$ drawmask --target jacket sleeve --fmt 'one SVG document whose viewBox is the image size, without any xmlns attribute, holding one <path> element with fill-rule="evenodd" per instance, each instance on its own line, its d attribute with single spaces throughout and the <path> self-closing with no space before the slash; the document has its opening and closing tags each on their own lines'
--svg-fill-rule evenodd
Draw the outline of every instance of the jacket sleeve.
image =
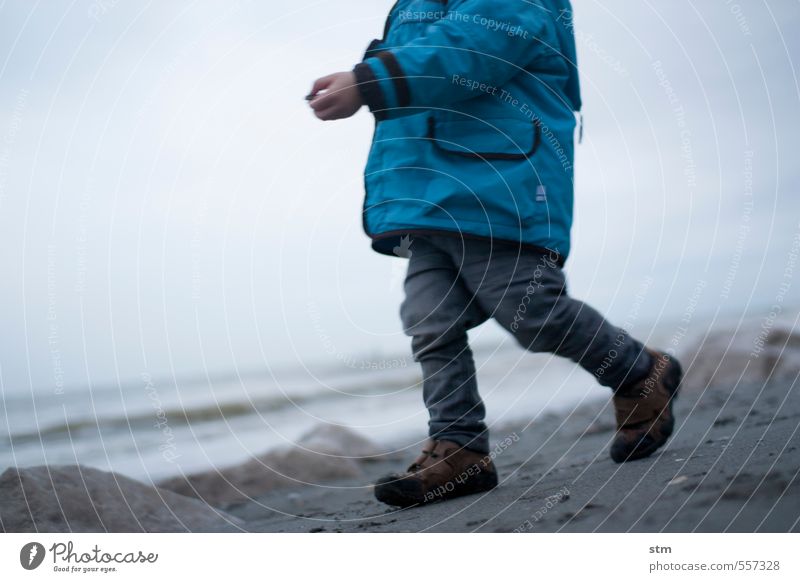
<svg viewBox="0 0 800 582">
<path fill-rule="evenodd" d="M 404 108 L 446 108 L 460 101 L 496 90 L 546 50 L 544 38 L 547 20 L 552 17 L 538 4 L 522 0 L 451 0 L 446 15 L 426 27 L 423 34 L 405 45 L 386 48 L 366 58 L 353 69 L 364 101 L 378 120 L 414 112 L 397 110 Z"/>
</svg>

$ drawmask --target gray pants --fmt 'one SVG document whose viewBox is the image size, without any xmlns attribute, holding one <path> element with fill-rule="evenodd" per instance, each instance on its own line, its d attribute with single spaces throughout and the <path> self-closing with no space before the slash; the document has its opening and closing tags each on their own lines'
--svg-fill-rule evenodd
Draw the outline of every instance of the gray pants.
<svg viewBox="0 0 800 582">
<path fill-rule="evenodd" d="M 595 309 L 568 296 L 564 274 L 550 254 L 486 240 L 469 240 L 447 235 L 412 236 L 405 288 L 406 297 L 400 309 L 405 333 L 412 337 L 413 358 L 422 366 L 424 402 L 430 414 L 429 433 L 431 437 L 452 441 L 482 453 L 488 452 L 488 432 L 484 423 L 485 409 L 478 391 L 475 368 L 467 337 L 468 330 L 492 318 L 510 332 L 525 349 L 535 352 L 549 352 L 571 359 L 595 376 L 599 383 L 616 390 L 638 381 L 650 371 L 651 359 L 641 344 L 622 329 L 611 325 Z"/>
</svg>

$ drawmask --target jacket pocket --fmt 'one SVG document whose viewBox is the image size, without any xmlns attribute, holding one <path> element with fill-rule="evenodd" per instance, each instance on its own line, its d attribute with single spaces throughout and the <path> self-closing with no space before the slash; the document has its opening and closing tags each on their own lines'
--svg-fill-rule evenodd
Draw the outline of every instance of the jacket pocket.
<svg viewBox="0 0 800 582">
<path fill-rule="evenodd" d="M 541 141 L 541 128 L 538 119 L 531 120 L 514 118 L 471 119 L 451 120 L 444 121 L 432 116 L 428 118 L 428 137 L 438 149 L 464 157 L 491 160 L 524 160 L 534 156 Z"/>
</svg>

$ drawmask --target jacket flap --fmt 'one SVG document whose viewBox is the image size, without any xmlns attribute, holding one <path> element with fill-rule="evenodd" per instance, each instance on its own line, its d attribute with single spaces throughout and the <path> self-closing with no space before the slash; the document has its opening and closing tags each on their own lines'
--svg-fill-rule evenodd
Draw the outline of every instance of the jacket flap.
<svg viewBox="0 0 800 582">
<path fill-rule="evenodd" d="M 538 125 L 530 120 L 514 118 L 496 118 L 483 120 L 477 119 L 449 120 L 445 121 L 430 117 L 429 122 L 429 136 L 439 148 L 456 154 L 491 159 L 525 159 L 534 153 L 539 141 Z"/>
</svg>

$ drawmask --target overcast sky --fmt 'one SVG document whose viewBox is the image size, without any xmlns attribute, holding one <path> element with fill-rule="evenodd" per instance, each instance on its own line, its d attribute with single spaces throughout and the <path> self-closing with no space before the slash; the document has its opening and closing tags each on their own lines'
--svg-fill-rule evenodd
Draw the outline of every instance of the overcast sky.
<svg viewBox="0 0 800 582">
<path fill-rule="evenodd" d="M 346 122 L 320 123 L 310 114 L 303 99 L 315 77 L 353 67 L 369 40 L 379 35 L 391 0 L 263 2 L 138 2 L 120 0 L 42 2 L 0 1 L 0 301 L 0 380 L 6 393 L 132 380 L 145 371 L 158 375 L 253 371 L 408 351 L 398 318 L 404 261 L 374 254 L 361 230 L 362 172 L 374 123 L 366 110 Z M 767 2 L 636 2 L 580 0 L 574 3 L 584 97 L 585 137 L 577 152 L 576 215 L 573 252 L 567 268 L 571 291 L 621 323 L 629 319 L 632 301 L 646 289 L 636 324 L 681 317 L 694 302 L 704 314 L 719 310 L 730 320 L 746 309 L 767 309 L 779 293 L 800 231 L 799 96 L 795 61 L 800 53 L 800 5 L 794 0 Z M 505 338 L 492 323 L 472 332 L 475 342 L 492 343 Z M 800 297 L 798 282 L 786 298 Z"/>
</svg>

